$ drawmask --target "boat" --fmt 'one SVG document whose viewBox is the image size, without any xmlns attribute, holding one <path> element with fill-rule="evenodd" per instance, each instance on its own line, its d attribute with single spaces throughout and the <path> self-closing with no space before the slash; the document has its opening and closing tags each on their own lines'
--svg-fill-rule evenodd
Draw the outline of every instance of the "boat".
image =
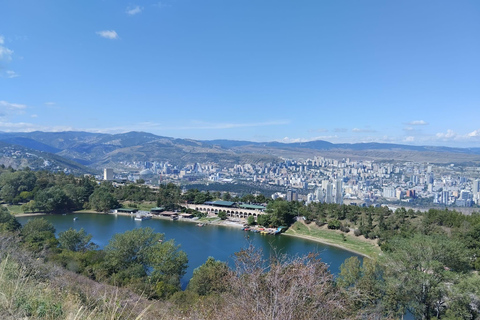
<svg viewBox="0 0 480 320">
<path fill-rule="evenodd" d="M 197 225 L 198 227 L 202 227 L 206 225 L 203 223 L 198 223 Z"/>
<path fill-rule="evenodd" d="M 246 231 L 250 231 L 250 228 L 249 227 L 245 227 L 241 230 Z"/>
<path fill-rule="evenodd" d="M 151 216 L 143 215 L 138 215 L 136 216 L 135 216 L 134 220 L 137 221 L 139 221 L 148 220 L 152 218 Z"/>
<path fill-rule="evenodd" d="M 77 221 L 78 219 L 78 217 L 74 217 L 73 220 L 73 221 Z"/>
</svg>

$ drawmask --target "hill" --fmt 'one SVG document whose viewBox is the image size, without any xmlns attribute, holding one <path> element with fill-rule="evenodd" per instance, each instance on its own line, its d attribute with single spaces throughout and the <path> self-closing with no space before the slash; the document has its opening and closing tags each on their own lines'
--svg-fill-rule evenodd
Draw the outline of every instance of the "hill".
<svg viewBox="0 0 480 320">
<path fill-rule="evenodd" d="M 0 141 L 10 146 L 15 145 L 32 151 L 28 153 L 42 152 L 42 156 L 70 166 L 77 166 L 79 170 L 84 170 L 86 166 L 97 170 L 106 167 L 125 169 L 132 163 L 149 161 L 168 162 L 179 167 L 197 162 L 208 163 L 215 163 L 223 167 L 237 164 L 281 161 L 280 158 L 305 159 L 320 156 L 337 159 L 345 158 L 371 160 L 415 161 L 420 162 L 468 164 L 480 164 L 480 148 L 456 148 L 429 146 L 416 146 L 396 144 L 370 143 L 336 144 L 321 140 L 295 143 L 218 140 L 202 141 L 190 139 L 180 139 L 156 135 L 144 132 L 131 132 L 119 134 L 111 134 L 69 131 L 70 132 L 43 132 L 37 131 L 28 133 L 8 133 L 0 132 Z M 21 163 L 18 159 L 14 162 L 12 157 L 8 162 Z"/>
</svg>

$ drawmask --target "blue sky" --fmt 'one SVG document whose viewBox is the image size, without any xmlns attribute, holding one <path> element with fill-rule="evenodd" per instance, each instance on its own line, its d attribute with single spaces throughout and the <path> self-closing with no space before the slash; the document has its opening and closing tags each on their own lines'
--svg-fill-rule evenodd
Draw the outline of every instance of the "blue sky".
<svg viewBox="0 0 480 320">
<path fill-rule="evenodd" d="M 0 5 L 0 131 L 49 131 L 80 130 L 111 133 L 141 131 L 172 137 L 199 139 L 228 139 L 262 141 L 306 141 L 320 139 L 335 142 L 381 142 L 468 147 L 480 147 L 480 1 L 458 1 L 312 0 L 246 0 L 85 1 L 1 0 Z"/>
</svg>

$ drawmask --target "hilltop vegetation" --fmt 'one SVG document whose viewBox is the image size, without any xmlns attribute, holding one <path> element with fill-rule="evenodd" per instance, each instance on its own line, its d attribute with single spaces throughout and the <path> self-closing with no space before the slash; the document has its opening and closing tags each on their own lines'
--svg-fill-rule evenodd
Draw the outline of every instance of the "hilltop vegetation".
<svg viewBox="0 0 480 320">
<path fill-rule="evenodd" d="M 267 213 L 256 222 L 266 226 L 290 226 L 297 217 L 303 217 L 306 224 L 321 226 L 333 232 L 352 233 L 378 242 L 382 251 L 378 258 L 364 259 L 363 265 L 357 258 L 350 258 L 342 265 L 340 275 L 335 279 L 326 266 L 313 255 L 291 259 L 281 256 L 265 261 L 255 248 L 247 248 L 237 253 L 235 266 L 231 267 L 211 257 L 196 270 L 186 290 L 181 290 L 180 281 L 189 259 L 172 241 L 164 241 L 163 235 L 154 233 L 151 229 L 139 229 L 116 235 L 102 251 L 90 242 L 91 238 L 84 230 L 68 230 L 55 237 L 55 228 L 44 219 L 35 219 L 22 226 L 3 206 L 0 213 L 1 248 L 0 289 L 4 300 L 0 299 L 0 314 L 13 318 L 23 317 L 61 319 L 78 311 L 86 318 L 99 318 L 112 311 L 112 318 L 157 318 L 238 319 L 293 318 L 297 319 L 368 318 L 399 318 L 407 311 L 419 319 L 474 319 L 480 317 L 480 279 L 476 272 L 480 267 L 480 215 L 475 213 L 469 216 L 453 211 L 432 209 L 425 213 L 401 208 L 395 211 L 382 207 L 377 208 L 315 203 L 306 206 L 299 202 L 272 201 L 262 196 L 246 195 L 235 200 L 227 193 L 190 190 L 184 194 L 173 183 L 156 190 L 134 184 L 115 188 L 112 184 L 96 184 L 87 178 L 27 170 L 17 171 L 3 168 L 0 173 L 0 197 L 6 202 L 29 204 L 32 208 L 48 210 L 53 213 L 76 208 L 92 207 L 102 212 L 119 202 L 140 203 L 147 200 L 171 209 L 178 209 L 181 201 L 200 203 L 220 198 L 253 203 L 267 203 Z M 93 283 L 106 292 L 116 285 L 124 296 L 118 297 L 120 305 L 133 307 L 110 309 L 108 301 L 116 298 L 101 298 L 98 292 L 87 291 L 82 283 Z M 73 282 L 66 288 L 50 280 L 57 273 Z M 48 294 L 39 296 L 26 293 L 47 290 Z M 24 289 L 15 289 L 14 282 L 25 284 Z M 137 302 L 127 301 L 121 300 L 126 296 L 134 297 Z M 36 276 L 37 268 L 43 272 L 42 278 Z M 95 206 L 105 200 L 105 205 Z"/>
</svg>

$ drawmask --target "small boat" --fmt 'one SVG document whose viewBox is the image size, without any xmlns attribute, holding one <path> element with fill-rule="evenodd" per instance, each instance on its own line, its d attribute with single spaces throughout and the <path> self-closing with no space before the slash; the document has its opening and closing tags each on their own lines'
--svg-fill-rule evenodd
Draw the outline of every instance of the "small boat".
<svg viewBox="0 0 480 320">
<path fill-rule="evenodd" d="M 77 221 L 78 219 L 78 217 L 74 217 L 73 220 L 73 221 Z"/>
<path fill-rule="evenodd" d="M 246 231 L 250 231 L 250 228 L 249 227 L 245 227 L 241 230 Z"/>
<path fill-rule="evenodd" d="M 147 220 L 151 219 L 151 216 L 143 215 L 138 215 L 136 216 L 135 216 L 134 220 L 136 221 L 140 221 Z"/>
<path fill-rule="evenodd" d="M 205 225 L 202 223 L 198 223 L 197 225 L 198 227 L 202 227 Z"/>
</svg>

